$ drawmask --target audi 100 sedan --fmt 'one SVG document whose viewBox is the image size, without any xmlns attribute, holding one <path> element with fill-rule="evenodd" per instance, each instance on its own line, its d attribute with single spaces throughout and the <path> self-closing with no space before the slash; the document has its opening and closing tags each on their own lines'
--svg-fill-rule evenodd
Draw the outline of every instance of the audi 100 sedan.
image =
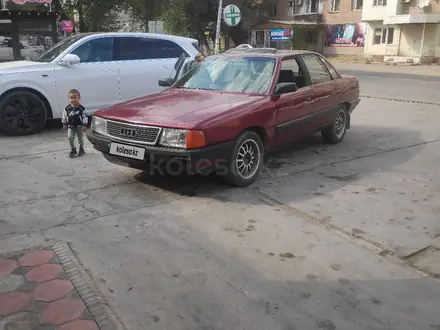
<svg viewBox="0 0 440 330">
<path fill-rule="evenodd" d="M 203 174 L 215 171 L 233 185 L 246 186 L 254 182 L 262 172 L 264 153 L 320 131 L 324 142 L 334 144 L 341 142 L 350 126 L 350 115 L 359 103 L 359 83 L 356 77 L 343 76 L 322 56 L 314 52 L 289 51 L 246 52 L 237 52 L 207 57 L 201 64 L 177 79 L 173 77 L 160 80 L 158 85 L 169 87 L 163 91 L 130 100 L 96 112 L 93 117 L 88 139 L 110 162 L 143 170 L 152 170 L 159 166 L 168 172 L 178 174 L 183 171 Z M 186 61 L 180 60 L 175 65 L 175 76 L 179 77 L 179 72 Z"/>
</svg>

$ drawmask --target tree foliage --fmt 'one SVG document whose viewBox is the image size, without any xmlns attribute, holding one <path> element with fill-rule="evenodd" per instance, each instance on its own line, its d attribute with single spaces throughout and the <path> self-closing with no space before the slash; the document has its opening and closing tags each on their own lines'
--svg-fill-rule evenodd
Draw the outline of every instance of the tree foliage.
<svg viewBox="0 0 440 330">
<path fill-rule="evenodd" d="M 165 0 L 166 5 L 162 7 L 162 13 L 160 17 L 164 22 L 167 29 L 174 34 L 188 35 L 198 38 L 202 45 L 207 46 L 207 38 L 204 32 L 209 32 L 209 35 L 215 36 L 219 0 Z M 242 19 L 239 25 L 235 27 L 229 27 L 222 22 L 222 29 L 223 33 L 229 35 L 236 44 L 242 43 L 248 36 L 248 29 L 260 19 L 267 16 L 269 6 L 272 0 L 223 0 L 223 7 L 233 3 L 238 6 L 242 13 Z M 147 0 L 136 0 L 139 1 L 149 1 Z"/>
</svg>

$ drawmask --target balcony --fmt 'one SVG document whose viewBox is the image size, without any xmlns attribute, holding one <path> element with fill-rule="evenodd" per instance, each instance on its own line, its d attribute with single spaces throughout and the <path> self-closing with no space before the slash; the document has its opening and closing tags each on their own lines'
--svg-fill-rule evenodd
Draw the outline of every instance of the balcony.
<svg viewBox="0 0 440 330">
<path fill-rule="evenodd" d="M 291 20 L 293 23 L 291 24 L 299 23 L 297 24 L 304 23 L 311 23 L 318 24 L 323 22 L 323 15 L 318 13 L 306 13 L 302 14 L 294 14 L 290 16 Z"/>
</svg>

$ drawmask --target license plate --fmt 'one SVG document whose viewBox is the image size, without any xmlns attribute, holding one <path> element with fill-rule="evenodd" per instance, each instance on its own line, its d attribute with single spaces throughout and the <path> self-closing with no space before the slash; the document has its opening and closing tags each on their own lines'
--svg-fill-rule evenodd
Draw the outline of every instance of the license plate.
<svg viewBox="0 0 440 330">
<path fill-rule="evenodd" d="M 116 143 L 111 143 L 109 154 L 115 155 L 139 160 L 143 160 L 145 155 L 145 150 L 146 149 L 137 147 Z"/>
</svg>

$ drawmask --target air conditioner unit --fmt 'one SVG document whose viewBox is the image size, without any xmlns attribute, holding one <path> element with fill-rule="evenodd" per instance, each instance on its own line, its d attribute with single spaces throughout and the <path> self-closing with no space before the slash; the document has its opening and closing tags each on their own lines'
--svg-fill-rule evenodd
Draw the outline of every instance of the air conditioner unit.
<svg viewBox="0 0 440 330">
<path fill-rule="evenodd" d="M 410 0 L 401 0 L 401 3 L 409 3 L 412 1 Z"/>
</svg>

